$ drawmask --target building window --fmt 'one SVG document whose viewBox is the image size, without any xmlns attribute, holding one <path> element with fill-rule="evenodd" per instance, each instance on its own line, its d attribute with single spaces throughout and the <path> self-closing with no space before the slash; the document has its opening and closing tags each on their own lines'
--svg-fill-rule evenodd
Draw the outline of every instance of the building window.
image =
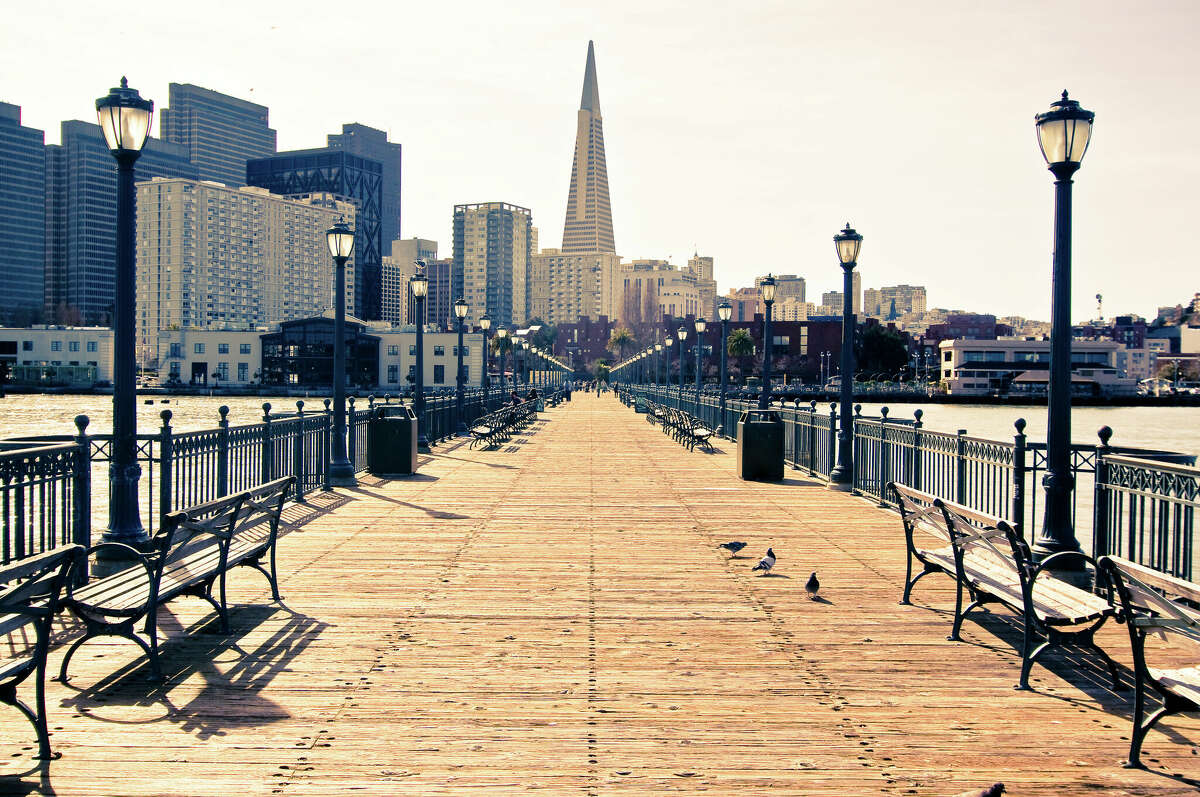
<svg viewBox="0 0 1200 797">
<path fill-rule="evenodd" d="M 470 354 L 470 347 L 465 344 L 462 348 L 462 354 L 464 358 L 468 357 Z M 457 356 L 457 351 L 456 354 Z"/>
<path fill-rule="evenodd" d="M 445 365 L 435 365 L 433 369 L 433 384 L 443 384 L 445 380 Z"/>
<path fill-rule="evenodd" d="M 445 356 L 444 346 L 439 345 L 434 347 L 434 353 L 433 351 L 434 356 Z"/>
<path fill-rule="evenodd" d="M 98 346 L 96 341 L 87 341 L 86 348 L 87 353 L 94 353 L 98 351 Z"/>
<path fill-rule="evenodd" d="M 80 348 L 79 341 L 73 340 L 68 342 L 68 350 L 71 352 L 79 352 Z"/>
<path fill-rule="evenodd" d="M 413 365 L 409 365 L 408 369 L 407 380 L 408 381 L 415 384 L 415 364 Z"/>
<path fill-rule="evenodd" d="M 33 351 L 33 340 L 23 340 L 22 343 L 22 351 Z"/>
<path fill-rule="evenodd" d="M 180 364 L 178 361 L 170 362 L 169 373 L 171 378 L 178 379 L 180 372 Z"/>
<path fill-rule="evenodd" d="M 387 383 L 398 383 L 398 365 L 387 365 Z"/>
<path fill-rule="evenodd" d="M 170 344 L 170 358 L 183 358 L 182 349 L 182 343 L 175 342 Z"/>
<path fill-rule="evenodd" d="M 205 343 L 195 343 L 193 350 L 195 354 L 205 354 Z"/>
<path fill-rule="evenodd" d="M 243 362 L 239 362 L 237 367 L 238 381 L 245 383 L 248 379 L 248 363 Z"/>
<path fill-rule="evenodd" d="M 55 341 L 51 341 L 51 351 L 61 351 L 62 346 L 61 345 L 61 341 L 57 340 L 53 340 Z"/>
<path fill-rule="evenodd" d="M 245 355 L 251 354 L 251 344 L 247 343 L 241 343 L 239 349 L 239 353 Z"/>
<path fill-rule="evenodd" d="M 222 381 L 228 381 L 229 377 L 229 366 L 227 362 L 218 362 L 216 370 Z"/>
<path fill-rule="evenodd" d="M 399 356 L 399 344 L 388 344 L 387 354 L 390 356 Z"/>
<path fill-rule="evenodd" d="M 229 343 L 218 343 L 218 354 L 229 354 Z"/>
<path fill-rule="evenodd" d="M 415 344 L 410 344 L 409 349 L 409 355 L 411 356 L 415 356 L 416 352 L 416 348 Z"/>
</svg>

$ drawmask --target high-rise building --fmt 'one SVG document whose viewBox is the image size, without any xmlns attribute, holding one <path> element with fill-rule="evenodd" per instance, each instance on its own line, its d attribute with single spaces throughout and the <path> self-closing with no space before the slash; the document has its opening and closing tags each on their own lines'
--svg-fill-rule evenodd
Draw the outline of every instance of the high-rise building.
<svg viewBox="0 0 1200 797">
<path fill-rule="evenodd" d="M 593 43 L 589 41 L 581 102 L 577 115 L 576 141 L 574 153 L 561 252 L 567 254 L 581 252 L 616 252 L 615 248 L 600 105 Z"/>
<path fill-rule="evenodd" d="M 382 167 L 381 193 L 379 214 L 381 241 L 385 244 L 400 238 L 401 230 L 402 145 L 388 141 L 387 133 L 361 124 L 343 124 L 341 134 L 329 134 L 327 138 L 328 148 L 339 149 L 380 163 Z"/>
<path fill-rule="evenodd" d="M 531 252 L 531 210 L 504 202 L 484 203 L 455 205 L 453 220 L 453 270 L 456 278 L 461 273 L 462 285 L 461 295 L 469 304 L 467 323 L 475 324 L 484 313 L 490 314 L 495 325 L 521 324 L 528 320 L 527 283 Z"/>
<path fill-rule="evenodd" d="M 861 320 L 863 312 L 863 292 L 861 288 L 861 274 L 855 270 L 852 274 L 852 312 Z M 841 315 L 843 311 L 843 291 L 830 291 L 822 294 L 821 305 L 827 308 L 836 308 L 836 315 Z"/>
<path fill-rule="evenodd" d="M 616 317 L 620 315 L 622 274 L 620 256 L 614 253 L 586 253 L 566 254 L 554 249 L 547 249 L 531 257 L 529 273 L 529 319 L 539 319 L 548 324 L 574 323 L 582 316 L 597 321 L 601 315 Z"/>
<path fill-rule="evenodd" d="M 341 216 L 354 225 L 354 204 L 325 195 L 315 195 L 305 200 L 291 200 L 255 187 L 230 188 L 214 182 L 158 178 L 138 184 L 137 274 L 139 359 L 150 364 L 158 360 L 158 331 L 173 328 L 245 329 L 318 314 L 331 307 L 335 267 L 326 242 L 326 232 Z M 353 309 L 353 256 L 346 266 L 346 307 Z"/>
<path fill-rule="evenodd" d="M 379 162 L 341 149 L 324 148 L 283 152 L 271 157 L 247 161 L 247 183 L 287 197 L 300 198 L 316 194 L 331 194 L 341 200 L 352 202 L 356 209 L 354 258 L 355 262 L 355 296 L 354 315 L 363 320 L 379 320 L 381 316 L 381 275 L 382 263 L 381 210 L 383 186 L 383 165 Z"/>
<path fill-rule="evenodd" d="M 46 242 L 46 270 L 45 301 L 48 319 L 60 323 L 102 325 L 111 323 L 115 276 L 117 187 L 116 165 L 98 125 L 79 121 L 66 121 L 61 124 L 60 145 L 47 145 Z M 149 137 L 135 165 L 135 180 L 141 182 L 157 177 L 197 178 L 197 171 L 183 147 Z"/>
<path fill-rule="evenodd" d="M 169 88 L 169 107 L 161 109 L 160 130 L 163 140 L 185 147 L 200 179 L 216 181 L 232 187 L 245 185 L 247 160 L 271 156 L 276 150 L 276 131 L 269 126 L 267 107 L 191 84 L 170 83 Z"/>
<path fill-rule="evenodd" d="M 690 270 L 677 268 L 665 260 L 641 259 L 622 264 L 624 301 L 622 311 L 617 317 L 628 324 L 651 323 L 657 324 L 666 316 L 672 318 L 683 318 L 700 314 L 701 308 L 700 297 L 696 279 Z"/>
<path fill-rule="evenodd" d="M 716 295 L 717 287 L 714 275 L 714 258 L 707 256 L 699 256 L 697 252 L 688 262 L 688 267 L 696 279 L 696 283 L 700 302 L 700 314 L 710 320 L 717 318 L 716 311 Z"/>
<path fill-rule="evenodd" d="M 0 297 L 0 325 L 25 326 L 40 319 L 44 307 L 46 212 L 46 160 L 43 131 L 22 126 L 20 106 L 0 102 L 0 232 L 0 266 L 5 278 L 5 289 Z"/>
</svg>

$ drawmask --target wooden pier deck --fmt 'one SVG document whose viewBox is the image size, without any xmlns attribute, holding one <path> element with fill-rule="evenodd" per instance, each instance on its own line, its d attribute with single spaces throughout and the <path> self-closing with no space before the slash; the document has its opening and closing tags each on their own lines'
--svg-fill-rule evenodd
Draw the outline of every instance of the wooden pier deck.
<svg viewBox="0 0 1200 797">
<path fill-rule="evenodd" d="M 1121 769 L 1129 734 L 1130 694 L 1112 694 L 1098 661 L 1055 659 L 1034 671 L 1036 692 L 1015 692 L 1017 625 L 1004 615 L 966 623 L 963 643 L 947 642 L 952 598 L 947 579 L 922 581 L 912 606 L 897 606 L 904 573 L 903 537 L 897 515 L 793 474 L 781 485 L 738 481 L 731 443 L 720 441 L 718 453 L 688 452 L 612 398 L 580 395 L 546 414 L 534 429 L 496 451 L 440 446 L 412 480 L 364 479 L 359 488 L 318 495 L 285 513 L 291 524 L 280 544 L 282 606 L 268 603 L 262 577 L 245 570 L 231 580 L 233 634 L 221 635 L 201 601 L 179 600 L 163 613 L 165 684 L 148 684 L 137 648 L 126 642 L 91 642 L 74 658 L 72 684 L 49 683 L 51 741 L 62 757 L 41 767 L 33 759 L 28 725 L 14 710 L 0 706 L 0 793 L 78 795 L 376 795 L 525 794 L 950 795 L 1003 780 L 1012 795 L 1158 795 L 1192 793 L 1200 779 L 1200 722 L 1174 719 L 1147 740 L 1148 772 Z M 765 578 L 749 569 L 770 544 L 779 556 L 775 573 Z M 1119 661 L 1129 660 L 1124 630 L 1118 626 L 1104 637 Z M 716 545 L 732 538 L 750 542 L 743 558 L 728 559 Z M 802 584 L 818 570 L 825 601 L 807 601 Z M 56 673 L 62 647 L 49 660 Z"/>
</svg>

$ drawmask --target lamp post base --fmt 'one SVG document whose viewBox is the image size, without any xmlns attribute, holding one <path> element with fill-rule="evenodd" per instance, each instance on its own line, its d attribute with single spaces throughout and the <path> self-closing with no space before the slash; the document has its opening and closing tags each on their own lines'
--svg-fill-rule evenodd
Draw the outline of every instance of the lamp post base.
<svg viewBox="0 0 1200 797">
<path fill-rule="evenodd" d="M 849 469 L 839 464 L 834 467 L 829 476 L 829 482 L 827 486 L 829 490 L 848 492 L 852 492 L 853 488 L 852 481 L 852 475 Z"/>
<path fill-rule="evenodd" d="M 456 435 L 461 437 L 468 435 L 468 431 L 467 427 L 464 422 L 460 421 L 459 422 L 456 429 Z"/>
<path fill-rule="evenodd" d="M 423 432 L 418 436 L 417 447 L 418 453 L 423 453 L 427 454 L 431 453 L 431 446 L 430 442 Z"/>
<path fill-rule="evenodd" d="M 353 467 L 348 460 L 340 462 L 335 461 L 330 463 L 329 470 L 329 482 L 332 487 L 352 487 L 357 486 L 357 481 Z"/>
</svg>

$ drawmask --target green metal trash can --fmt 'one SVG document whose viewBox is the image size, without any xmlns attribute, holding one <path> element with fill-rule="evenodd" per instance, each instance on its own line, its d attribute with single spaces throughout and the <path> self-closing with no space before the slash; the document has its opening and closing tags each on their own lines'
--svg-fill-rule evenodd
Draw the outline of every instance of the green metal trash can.
<svg viewBox="0 0 1200 797">
<path fill-rule="evenodd" d="M 782 481 L 784 477 L 784 425 L 778 413 L 771 410 L 752 409 L 743 412 L 737 425 L 737 471 L 740 479 L 755 481 Z"/>
<path fill-rule="evenodd" d="M 374 408 L 373 414 L 368 421 L 368 441 L 367 458 L 368 470 L 372 475 L 388 477 L 415 474 L 418 468 L 417 449 L 417 420 L 414 411 L 408 405 L 386 404 Z"/>
</svg>

